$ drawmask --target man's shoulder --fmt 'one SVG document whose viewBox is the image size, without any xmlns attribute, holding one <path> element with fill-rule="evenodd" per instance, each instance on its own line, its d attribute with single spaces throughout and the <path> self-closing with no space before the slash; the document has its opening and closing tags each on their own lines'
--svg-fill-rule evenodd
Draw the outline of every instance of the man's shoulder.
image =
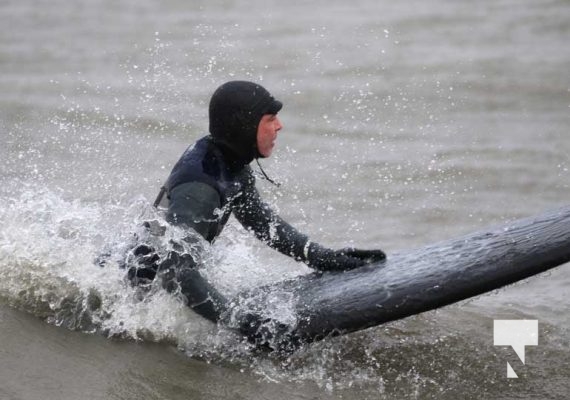
<svg viewBox="0 0 570 400">
<path fill-rule="evenodd" d="M 204 136 L 188 147 L 181 157 L 175 165 L 170 175 L 166 186 L 171 190 L 176 186 L 185 183 L 196 181 L 208 184 L 216 189 L 217 186 L 216 182 L 220 174 L 219 172 L 220 168 L 217 164 L 216 160 L 207 155 L 211 153 L 209 136 Z"/>
<path fill-rule="evenodd" d="M 197 140 L 186 149 L 183 155 L 183 157 L 188 155 L 190 154 L 194 154 L 200 152 L 204 153 L 205 152 L 211 147 L 210 142 L 211 144 L 211 137 L 208 135 L 202 137 Z"/>
</svg>

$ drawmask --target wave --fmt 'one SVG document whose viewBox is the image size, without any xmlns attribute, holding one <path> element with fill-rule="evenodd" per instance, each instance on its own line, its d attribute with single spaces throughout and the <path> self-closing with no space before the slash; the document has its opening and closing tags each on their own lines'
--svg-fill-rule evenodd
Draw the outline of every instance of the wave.
<svg viewBox="0 0 570 400">
<path fill-rule="evenodd" d="M 119 267 L 121 259 L 140 231 L 142 222 L 152 218 L 164 222 L 146 198 L 140 197 L 126 203 L 109 201 L 105 203 L 86 202 L 75 198 L 61 190 L 18 183 L 2 189 L 0 196 L 0 301 L 44 319 L 50 323 L 70 329 L 133 340 L 171 343 L 191 357 L 245 369 L 265 380 L 276 382 L 312 382 L 327 390 L 341 393 L 359 388 L 370 394 L 378 394 L 378 398 L 417 393 L 436 394 L 450 387 L 461 387 L 474 395 L 485 383 L 473 378 L 473 370 L 484 370 L 486 378 L 498 378 L 502 370 L 488 367 L 500 363 L 495 350 L 485 334 L 488 317 L 467 304 L 417 316 L 354 334 L 315 343 L 287 356 L 257 353 L 240 335 L 222 326 L 216 326 L 194 314 L 179 297 L 169 294 L 156 284 L 144 290 L 130 286 L 125 277 L 125 270 Z M 249 235 L 231 221 L 222 237 L 211 247 L 202 272 L 226 295 L 307 272 L 306 268 L 254 245 Z M 162 244 L 181 238 L 185 233 L 169 226 Z M 95 261 L 104 252 L 109 262 L 103 268 Z M 551 343 L 546 349 L 555 352 L 563 343 Z M 285 306 L 278 309 L 283 319 L 290 310 Z M 558 331 L 559 327 L 550 325 L 548 329 Z"/>
<path fill-rule="evenodd" d="M 136 290 L 125 284 L 124 271 L 118 268 L 102 268 L 94 263 L 94 259 L 109 240 L 116 244 L 114 251 L 120 252 L 130 241 L 139 219 L 150 211 L 141 198 L 128 207 L 110 204 L 101 205 L 67 198 L 62 191 L 24 185 L 18 193 L 0 199 L 0 218 L 3 227 L 0 239 L 0 268 L 3 278 L 0 283 L 0 296 L 11 305 L 68 328 L 89 331 L 104 330 L 110 334 L 138 338 L 141 332 L 154 325 L 163 327 L 153 332 L 155 336 L 165 338 L 172 334 L 173 327 L 163 324 L 153 324 L 151 310 L 157 301 L 137 302 Z M 130 309 L 128 318 L 124 311 L 125 306 Z"/>
<path fill-rule="evenodd" d="M 172 342 L 195 355 L 248 351 L 249 347 L 240 336 L 223 327 L 215 326 L 195 315 L 179 296 L 168 294 L 158 283 L 144 289 L 132 287 L 126 279 L 126 270 L 120 266 L 128 251 L 143 233 L 142 221 L 157 220 L 168 227 L 164 237 L 156 237 L 153 246 L 163 252 L 167 252 L 174 242 L 180 243 L 187 232 L 169 225 L 144 197 L 135 198 L 127 204 L 109 202 L 101 204 L 71 198 L 64 191 L 30 184 L 19 184 L 17 189 L 0 197 L 0 222 L 3 227 L 0 237 L 0 298 L 3 302 L 44 319 L 53 324 L 75 330 L 101 333 L 109 336 L 143 340 Z M 247 244 L 247 234 L 235 234 L 238 228 L 230 224 L 229 230 L 234 233 L 221 239 L 216 245 L 201 244 L 208 247 L 202 273 L 226 295 L 305 272 L 302 266 L 287 271 L 287 265 L 275 268 L 260 260 L 259 251 Z M 103 253 L 107 261 L 103 267 L 97 262 Z"/>
</svg>

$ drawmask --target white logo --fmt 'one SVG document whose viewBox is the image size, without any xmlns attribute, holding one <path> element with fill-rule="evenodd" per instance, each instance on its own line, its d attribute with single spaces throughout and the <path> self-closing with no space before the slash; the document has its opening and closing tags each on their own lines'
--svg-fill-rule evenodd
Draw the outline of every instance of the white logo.
<svg viewBox="0 0 570 400">
<path fill-rule="evenodd" d="M 511 346 L 523 363 L 525 363 L 525 346 L 533 345 L 534 346 L 538 345 L 538 320 L 494 320 L 494 346 Z M 507 361 L 507 378 L 518 378 L 518 376 Z"/>
</svg>

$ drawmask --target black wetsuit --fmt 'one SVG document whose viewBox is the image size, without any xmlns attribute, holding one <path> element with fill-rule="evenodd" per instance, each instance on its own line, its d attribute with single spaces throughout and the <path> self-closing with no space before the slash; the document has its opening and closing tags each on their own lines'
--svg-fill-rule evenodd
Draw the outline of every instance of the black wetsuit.
<svg viewBox="0 0 570 400">
<path fill-rule="evenodd" d="M 242 225 L 253 232 L 259 239 L 275 249 L 318 270 L 344 270 L 358 267 L 369 261 L 382 259 L 385 255 L 380 251 L 362 251 L 351 249 L 335 251 L 323 247 L 313 242 L 282 219 L 263 202 L 255 186 L 255 179 L 249 164 L 255 159 L 261 157 L 257 149 L 257 125 L 264 114 L 276 114 L 283 104 L 276 100 L 261 86 L 248 82 L 229 82 L 218 89 L 212 97 L 209 110 L 210 118 L 210 134 L 200 139 L 186 150 L 174 167 L 161 193 L 168 198 L 167 222 L 192 229 L 211 242 L 219 235 L 232 212 Z M 172 291 L 177 286 L 188 301 L 188 305 L 207 319 L 218 321 L 226 310 L 227 300 L 199 274 L 192 259 L 171 253 L 166 260 L 158 260 L 150 253 L 150 249 L 142 248 L 141 255 L 152 261 L 147 264 L 159 265 L 158 270 L 170 270 L 165 286 Z M 242 329 L 250 338 L 255 337 L 256 323 Z"/>
<path fill-rule="evenodd" d="M 277 215 L 262 200 L 255 186 L 255 178 L 249 164 L 233 168 L 228 165 L 226 157 L 210 135 L 199 140 L 187 150 L 176 164 L 165 186 L 169 201 L 167 216 L 168 222 L 193 228 L 207 240 L 211 242 L 220 234 L 232 212 L 239 222 L 246 228 L 255 233 L 256 237 L 282 253 L 301 261 L 306 261 L 304 250 L 309 238 L 300 233 Z"/>
</svg>

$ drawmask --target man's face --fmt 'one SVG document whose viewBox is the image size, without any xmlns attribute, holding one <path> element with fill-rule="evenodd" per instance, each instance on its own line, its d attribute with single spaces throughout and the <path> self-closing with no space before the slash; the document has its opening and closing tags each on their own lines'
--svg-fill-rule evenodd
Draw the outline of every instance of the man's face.
<svg viewBox="0 0 570 400">
<path fill-rule="evenodd" d="M 281 123 L 277 116 L 273 114 L 265 114 L 261 119 L 258 126 L 257 135 L 257 147 L 260 154 L 264 157 L 269 157 L 271 154 L 275 145 L 275 140 L 276 140 L 278 131 L 282 129 Z"/>
</svg>

